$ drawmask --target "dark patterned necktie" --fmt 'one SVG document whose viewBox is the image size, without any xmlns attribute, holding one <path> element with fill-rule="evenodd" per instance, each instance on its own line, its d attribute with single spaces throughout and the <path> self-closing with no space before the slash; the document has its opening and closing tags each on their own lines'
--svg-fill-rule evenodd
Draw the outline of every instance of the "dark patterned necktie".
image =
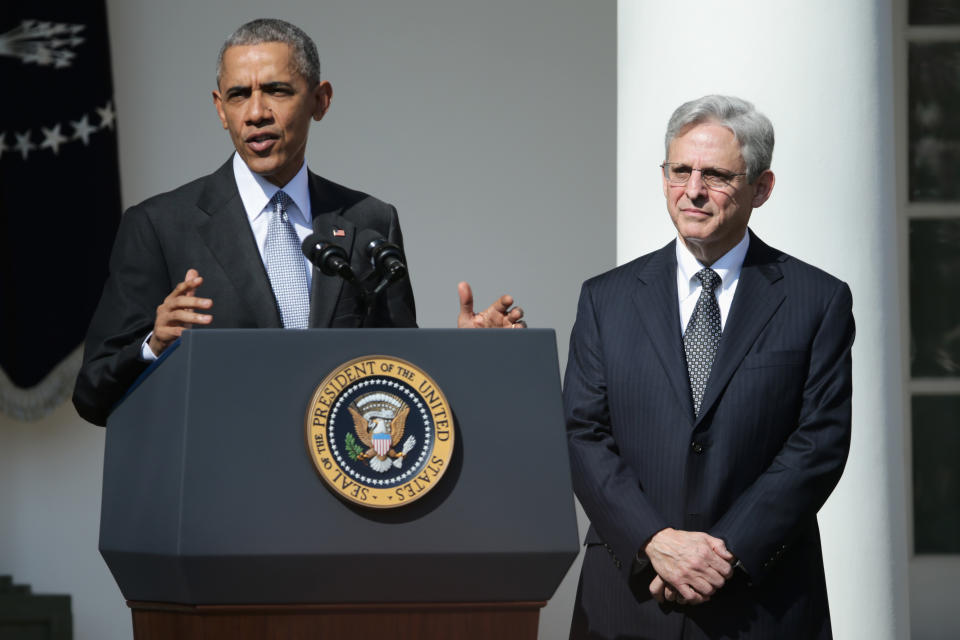
<svg viewBox="0 0 960 640">
<path fill-rule="evenodd" d="M 309 320 L 309 294 L 305 263 L 301 251 L 299 238 L 288 217 L 287 209 L 292 199 L 283 191 L 278 191 L 270 201 L 273 208 L 268 226 L 264 253 L 266 270 L 279 308 L 284 328 L 307 328 Z"/>
<path fill-rule="evenodd" d="M 705 267 L 696 274 L 702 285 L 701 292 L 692 315 L 683 336 L 684 347 L 695 415 L 699 415 L 702 399 L 721 335 L 721 316 L 714 290 L 721 282 L 719 275 L 711 269 Z"/>
</svg>

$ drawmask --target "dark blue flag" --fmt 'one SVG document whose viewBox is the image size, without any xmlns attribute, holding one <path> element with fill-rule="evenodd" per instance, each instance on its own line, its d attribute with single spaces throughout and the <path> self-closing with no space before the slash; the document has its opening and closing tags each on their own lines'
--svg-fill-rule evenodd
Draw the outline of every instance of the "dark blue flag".
<svg viewBox="0 0 960 640">
<path fill-rule="evenodd" d="M 107 275 L 107 262 L 121 213 L 117 150 L 116 123 L 104 0 L 7 3 L 0 16 L 0 172 L 0 411 L 22 419 L 38 419 L 70 395 L 80 360 L 80 346 Z"/>
</svg>

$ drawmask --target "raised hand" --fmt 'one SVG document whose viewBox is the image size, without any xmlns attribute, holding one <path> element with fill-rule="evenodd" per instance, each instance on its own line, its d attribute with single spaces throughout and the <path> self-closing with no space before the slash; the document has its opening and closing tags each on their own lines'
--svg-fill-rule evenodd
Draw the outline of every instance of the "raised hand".
<svg viewBox="0 0 960 640">
<path fill-rule="evenodd" d="M 203 280 L 195 269 L 189 269 L 184 278 L 164 300 L 158 307 L 154 327 L 148 345 L 154 355 L 158 356 L 173 342 L 182 335 L 183 330 L 189 328 L 194 324 L 209 324 L 212 320 L 212 314 L 200 313 L 195 309 L 209 310 L 212 306 L 212 299 L 195 297 L 196 290 L 202 284 Z"/>
<path fill-rule="evenodd" d="M 475 313 L 473 307 L 473 295 L 469 284 L 461 281 L 458 285 L 458 292 L 460 300 L 460 311 L 458 317 L 458 328 L 525 328 L 528 324 L 522 319 L 524 314 L 522 308 L 515 306 L 511 308 L 514 302 L 513 296 L 503 295 L 485 310 L 479 313 Z"/>
</svg>

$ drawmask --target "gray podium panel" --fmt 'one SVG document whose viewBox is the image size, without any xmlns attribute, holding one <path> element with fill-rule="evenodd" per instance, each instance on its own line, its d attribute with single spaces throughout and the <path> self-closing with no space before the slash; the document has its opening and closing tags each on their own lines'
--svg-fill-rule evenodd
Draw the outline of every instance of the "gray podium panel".
<svg viewBox="0 0 960 640">
<path fill-rule="evenodd" d="M 276 603 L 541 601 L 550 598 L 578 551 L 578 540 L 563 421 L 555 337 L 552 330 L 326 330 L 200 330 L 187 332 L 181 344 L 135 388 L 113 413 L 107 427 L 100 548 L 126 599 L 197 604 Z M 371 354 L 406 359 L 429 374 L 445 394 L 455 416 L 456 442 L 452 464 L 437 486 L 423 498 L 399 509 L 378 510 L 348 503 L 326 488 L 306 447 L 305 418 L 312 393 L 329 372 L 349 360 Z"/>
</svg>

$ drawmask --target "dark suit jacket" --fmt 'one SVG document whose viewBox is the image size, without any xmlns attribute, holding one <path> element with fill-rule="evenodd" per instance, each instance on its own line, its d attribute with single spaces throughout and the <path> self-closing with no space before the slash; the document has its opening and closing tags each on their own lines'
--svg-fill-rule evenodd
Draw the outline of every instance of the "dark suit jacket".
<svg viewBox="0 0 960 640">
<path fill-rule="evenodd" d="M 205 279 L 197 294 L 213 300 L 211 328 L 282 328 L 279 311 L 234 179 L 230 159 L 214 173 L 130 208 L 123 216 L 110 260 L 110 274 L 86 338 L 83 363 L 74 392 L 74 403 L 82 418 L 103 426 L 110 410 L 148 364 L 138 359 L 143 339 L 152 330 L 157 307 L 192 267 Z M 373 229 L 392 242 L 402 246 L 402 237 L 395 209 L 388 204 L 309 173 L 309 188 L 314 229 L 325 241 L 338 243 L 345 248 L 359 277 L 370 269 L 355 242 L 360 229 Z M 314 268 L 311 295 L 310 327 L 416 326 L 415 311 L 411 284 L 407 278 L 393 285 L 368 316 L 362 312 L 358 291 L 338 278 L 326 276 Z M 344 230 L 344 236 L 333 237 L 334 227 Z"/>
<path fill-rule="evenodd" d="M 575 490 L 591 522 L 572 631 L 572 637 L 621 638 L 817 638 L 831 635 L 816 514 L 840 478 L 850 442 L 851 356 L 854 328 L 849 287 L 835 278 L 764 244 L 751 232 L 750 245 L 704 396 L 700 418 L 694 417 L 683 351 L 676 285 L 676 259 L 674 243 L 584 283 L 565 376 L 564 400 Z M 654 571 L 636 554 L 651 536 L 665 527 L 706 532 L 723 540 L 744 566 L 709 602 L 698 606 L 658 605 L 647 592 Z"/>
</svg>

